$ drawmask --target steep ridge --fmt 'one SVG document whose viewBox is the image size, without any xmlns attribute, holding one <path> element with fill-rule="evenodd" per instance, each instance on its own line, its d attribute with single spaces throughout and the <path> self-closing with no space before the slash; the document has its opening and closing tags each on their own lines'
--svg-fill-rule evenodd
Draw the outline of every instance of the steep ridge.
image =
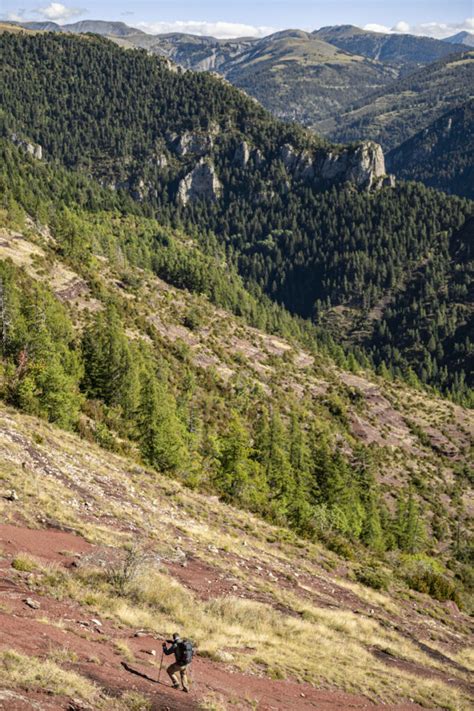
<svg viewBox="0 0 474 711">
<path fill-rule="evenodd" d="M 460 44 L 465 45 L 469 47 L 474 47 L 474 32 L 463 31 L 444 39 L 443 41 L 448 42 L 452 44 Z"/>
</svg>

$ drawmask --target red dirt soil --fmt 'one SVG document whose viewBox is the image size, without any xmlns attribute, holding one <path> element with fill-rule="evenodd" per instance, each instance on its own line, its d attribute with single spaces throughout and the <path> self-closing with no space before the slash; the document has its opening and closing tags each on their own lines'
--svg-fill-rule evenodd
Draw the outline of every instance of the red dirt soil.
<svg viewBox="0 0 474 711">
<path fill-rule="evenodd" d="M 30 530 L 20 526 L 0 525 L 0 545 L 4 558 L 0 563 L 0 600 L 3 609 L 0 613 L 0 649 L 13 649 L 25 654 L 46 658 L 58 650 L 69 650 L 71 661 L 59 662 L 63 667 L 77 672 L 93 681 L 109 696 L 118 696 L 126 690 L 137 690 L 152 700 L 154 711 L 199 709 L 199 700 L 213 695 L 227 703 L 232 710 L 257 708 L 261 711 L 304 709 L 338 710 L 355 709 L 414 711 L 421 708 L 415 704 L 395 705 L 376 705 L 366 698 L 286 680 L 280 681 L 241 673 L 224 664 L 197 657 L 192 666 L 192 688 L 189 696 L 171 689 L 165 671 L 161 673 L 161 684 L 156 682 L 161 652 L 161 642 L 151 636 L 135 637 L 133 632 L 104 619 L 99 626 L 92 621 L 93 616 L 88 608 L 68 600 L 58 600 L 32 592 L 27 585 L 31 573 L 12 573 L 11 558 L 19 552 L 26 552 L 43 560 L 62 565 L 69 565 L 72 559 L 63 553 L 89 554 L 96 548 L 74 534 L 49 530 Z M 81 705 L 71 699 L 32 691 L 0 689 L 0 709 L 7 711 L 23 711 L 35 709 L 42 711 L 80 711 Z M 113 644 L 118 640 L 125 640 L 136 658 L 126 669 L 124 665 L 125 660 Z M 24 602 L 27 596 L 40 604 L 39 609 L 33 609 Z"/>
</svg>

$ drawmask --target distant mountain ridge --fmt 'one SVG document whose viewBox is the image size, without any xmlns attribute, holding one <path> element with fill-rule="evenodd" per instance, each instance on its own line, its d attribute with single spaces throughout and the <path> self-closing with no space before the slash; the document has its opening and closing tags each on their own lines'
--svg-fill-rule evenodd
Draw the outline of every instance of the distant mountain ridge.
<svg viewBox="0 0 474 711">
<path fill-rule="evenodd" d="M 444 39 L 443 41 L 453 44 L 461 44 L 465 45 L 469 47 L 474 47 L 474 32 L 463 31 Z"/>
<path fill-rule="evenodd" d="M 53 23 L 23 23 L 29 29 L 73 32 L 93 32 L 107 36 L 124 47 L 140 47 L 165 57 L 187 69 L 217 72 L 258 100 L 266 108 L 279 118 L 298 122 L 325 132 L 324 122 L 340 115 L 364 97 L 388 86 L 400 76 L 428 63 L 465 49 L 463 45 L 458 46 L 430 38 L 407 35 L 386 35 L 366 31 L 350 25 L 327 27 L 311 32 L 294 29 L 286 29 L 261 38 L 218 39 L 213 37 L 174 33 L 152 35 L 120 23 L 85 20 L 81 22 L 60 26 Z"/>
<path fill-rule="evenodd" d="M 141 30 L 131 27 L 122 22 L 94 20 L 84 20 L 73 23 L 61 25 L 57 23 L 49 21 L 39 22 L 16 22 L 11 24 L 17 24 L 27 29 L 39 31 L 82 33 L 92 33 L 106 36 L 123 37 L 144 34 Z"/>
<path fill-rule="evenodd" d="M 368 31 L 351 25 L 328 26 L 311 32 L 294 29 L 283 30 L 261 38 L 245 37 L 227 39 L 178 33 L 151 35 L 123 23 L 86 20 L 61 26 L 55 23 L 22 23 L 29 30 L 74 33 L 92 32 L 105 36 L 123 48 L 140 48 L 165 58 L 186 69 L 215 72 L 257 100 L 277 117 L 287 121 L 295 121 L 334 141 L 345 142 L 376 140 L 387 150 L 393 150 L 427 127 L 445 113 L 463 104 L 471 98 L 474 81 L 474 65 L 468 53 L 471 34 L 464 32 L 443 40 L 404 34 L 386 34 Z M 451 183 L 441 181 L 448 192 L 466 194 L 459 182 Z M 411 160 L 408 156 L 407 176 Z M 408 155 L 404 149 L 399 155 Z"/>
<path fill-rule="evenodd" d="M 317 37 L 340 48 L 355 54 L 396 66 L 401 69 L 402 73 L 406 73 L 418 67 L 441 59 L 453 53 L 452 47 L 448 46 L 443 41 L 429 37 L 406 34 L 387 34 L 364 30 L 351 25 L 325 27 L 312 33 Z"/>
</svg>

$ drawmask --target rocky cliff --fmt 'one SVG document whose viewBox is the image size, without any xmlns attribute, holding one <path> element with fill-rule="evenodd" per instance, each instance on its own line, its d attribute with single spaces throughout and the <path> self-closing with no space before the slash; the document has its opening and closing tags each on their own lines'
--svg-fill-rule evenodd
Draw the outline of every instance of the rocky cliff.
<svg viewBox="0 0 474 711">
<path fill-rule="evenodd" d="M 24 139 L 15 133 L 12 133 L 10 137 L 12 142 L 16 145 L 21 149 L 33 157 L 38 160 L 42 160 L 43 156 L 43 149 L 41 145 Z"/>
<path fill-rule="evenodd" d="M 221 195 L 222 185 L 217 176 L 214 165 L 210 162 L 202 158 L 196 166 L 180 181 L 178 191 L 178 199 L 181 204 L 185 205 L 196 200 L 205 200 L 214 201 Z"/>
<path fill-rule="evenodd" d="M 328 148 L 318 149 L 313 152 L 307 149 L 298 152 L 291 145 L 286 144 L 281 147 L 279 156 L 288 172 L 296 178 L 320 184 L 334 184 L 348 182 L 352 183 L 361 189 L 376 189 L 384 185 L 394 185 L 394 176 L 387 176 L 386 172 L 384 154 L 380 145 L 371 141 L 366 141 L 359 145 L 346 147 L 341 150 Z"/>
<path fill-rule="evenodd" d="M 379 144 L 368 141 L 357 146 L 338 149 L 296 150 L 291 144 L 283 144 L 276 157 L 282 161 L 288 173 L 296 179 L 310 183 L 317 187 L 322 187 L 345 183 L 353 183 L 360 190 L 374 190 L 395 184 L 395 178 L 386 174 L 384 154 Z M 181 179 L 178 189 L 178 201 L 184 205 L 193 200 L 216 200 L 221 196 L 222 186 L 213 163 L 211 154 L 212 138 L 185 133 L 187 134 L 174 140 L 178 155 L 187 155 L 189 151 L 202 156 L 194 168 Z M 253 165 L 272 160 L 272 156 L 263 156 L 256 148 L 252 149 L 246 141 L 241 141 L 234 152 L 232 164 L 238 168 L 251 170 Z M 202 154 L 207 152 L 207 158 Z"/>
</svg>

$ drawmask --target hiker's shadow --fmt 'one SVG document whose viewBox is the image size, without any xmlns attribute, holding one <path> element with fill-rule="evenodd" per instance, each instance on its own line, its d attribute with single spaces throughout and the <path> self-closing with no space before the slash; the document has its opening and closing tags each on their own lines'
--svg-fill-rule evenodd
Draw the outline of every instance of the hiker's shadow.
<svg viewBox="0 0 474 711">
<path fill-rule="evenodd" d="M 127 671 L 149 681 L 155 684 L 161 684 L 159 685 L 169 686 L 164 682 L 160 681 L 157 679 L 149 676 L 143 672 L 130 666 L 127 662 L 122 661 L 121 664 Z"/>
</svg>

